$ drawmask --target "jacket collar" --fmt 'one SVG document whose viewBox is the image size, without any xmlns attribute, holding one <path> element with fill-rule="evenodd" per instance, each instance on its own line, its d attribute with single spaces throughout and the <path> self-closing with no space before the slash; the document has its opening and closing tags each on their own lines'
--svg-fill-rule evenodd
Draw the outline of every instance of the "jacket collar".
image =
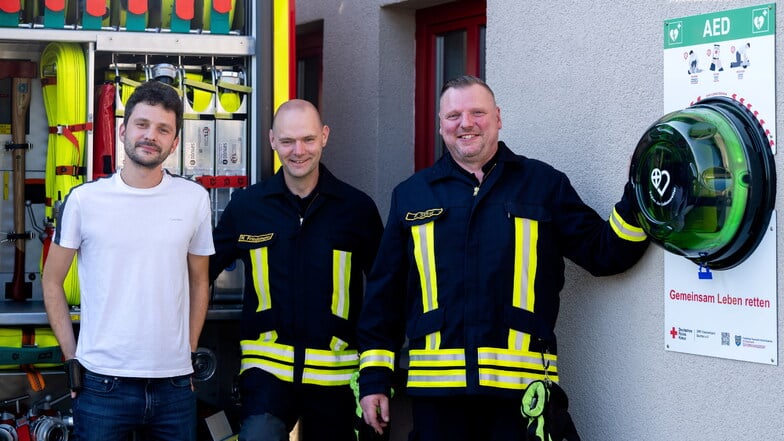
<svg viewBox="0 0 784 441">
<path fill-rule="evenodd" d="M 451 156 L 448 150 L 428 171 L 425 177 L 428 182 L 433 182 L 450 177 L 460 176 L 464 176 L 465 171 L 456 162 Z M 524 157 L 517 155 L 508 148 L 503 141 L 499 141 L 498 150 L 495 156 L 490 160 L 497 162 L 497 166 L 501 166 L 510 163 L 520 163 Z"/>
<path fill-rule="evenodd" d="M 318 191 L 321 196 L 327 195 L 335 197 L 340 197 L 340 193 L 338 189 L 340 182 L 326 167 L 323 163 L 319 163 L 319 179 L 314 191 Z M 268 182 L 262 193 L 262 197 L 284 195 L 289 192 L 285 185 L 283 170 L 279 169 L 272 177 L 268 178 Z"/>
</svg>

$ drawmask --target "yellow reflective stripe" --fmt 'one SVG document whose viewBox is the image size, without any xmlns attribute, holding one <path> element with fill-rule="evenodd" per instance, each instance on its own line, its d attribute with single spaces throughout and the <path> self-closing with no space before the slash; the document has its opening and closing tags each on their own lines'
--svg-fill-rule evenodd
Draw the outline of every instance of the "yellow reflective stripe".
<svg viewBox="0 0 784 441">
<path fill-rule="evenodd" d="M 294 363 L 294 346 L 280 344 L 268 341 L 261 341 L 243 340 L 241 343 L 241 350 L 243 357 L 251 355 L 265 357 L 277 360 L 283 362 Z"/>
<path fill-rule="evenodd" d="M 419 350 L 411 349 L 409 352 L 409 364 L 410 368 L 435 367 L 444 367 L 448 366 L 457 367 L 465 367 L 465 351 L 461 348 L 456 348 L 452 349 L 442 349 L 434 351 L 428 350 Z"/>
<path fill-rule="evenodd" d="M 253 282 L 255 291 L 258 298 L 258 305 L 256 312 L 264 311 L 271 308 L 271 302 L 269 290 L 269 272 L 267 247 L 263 247 L 257 249 L 251 250 L 250 255 L 252 266 Z"/>
<path fill-rule="evenodd" d="M 356 368 L 359 364 L 359 356 L 357 350 L 341 351 L 335 351 L 306 348 L 304 365 L 309 366 L 320 366 L 343 367 L 349 367 Z"/>
<path fill-rule="evenodd" d="M 426 350 L 409 350 L 409 370 L 407 383 L 408 387 L 466 387 L 466 368 L 465 351 L 461 348 L 454 349 Z"/>
<path fill-rule="evenodd" d="M 285 381 L 293 382 L 294 364 L 294 346 L 279 344 L 274 342 L 277 338 L 277 334 L 274 330 L 261 334 L 258 340 L 240 340 L 242 357 L 240 371 L 241 373 L 250 368 L 258 368 L 270 373 Z"/>
<path fill-rule="evenodd" d="M 369 350 L 361 353 L 360 358 L 360 370 L 369 367 L 384 367 L 394 371 L 394 365 L 395 357 L 393 352 L 385 350 Z"/>
<path fill-rule="evenodd" d="M 538 232 L 538 221 L 534 220 L 516 217 L 514 218 L 515 230 L 514 274 L 512 303 L 514 307 L 533 312 L 536 298 L 535 283 L 538 260 L 537 254 Z M 510 329 L 508 340 L 509 349 L 522 350 L 529 348 L 531 335 Z"/>
<path fill-rule="evenodd" d="M 331 370 L 317 369 L 306 367 L 303 371 L 303 375 L 302 384 L 313 384 L 325 386 L 337 386 L 348 385 L 355 370 L 354 368 L 337 370 Z"/>
<path fill-rule="evenodd" d="M 514 269 L 513 292 L 513 306 L 533 312 L 535 301 L 535 296 L 534 285 L 537 266 L 537 257 L 536 248 L 538 240 L 538 221 L 521 218 L 514 218 L 515 226 L 515 250 Z"/>
<path fill-rule="evenodd" d="M 441 335 L 440 331 L 436 331 L 436 332 L 429 334 L 425 336 L 425 348 L 429 350 L 437 350 L 440 348 L 441 340 Z"/>
<path fill-rule="evenodd" d="M 414 245 L 414 254 L 418 269 L 421 287 L 423 310 L 427 312 L 434 310 L 438 308 L 437 290 L 437 278 L 435 268 L 434 223 L 429 221 L 428 223 L 411 227 Z"/>
<path fill-rule="evenodd" d="M 521 351 L 526 349 L 530 347 L 530 334 L 524 333 L 510 328 L 508 339 L 508 348 L 512 350 Z"/>
<path fill-rule="evenodd" d="M 256 341 L 272 342 L 276 341 L 278 336 L 276 331 L 272 330 L 264 333 L 261 333 L 259 339 Z"/>
<path fill-rule="evenodd" d="M 333 250 L 333 264 L 332 262 L 333 273 L 332 313 L 340 318 L 348 319 L 349 313 L 349 292 L 351 269 L 351 252 L 337 250 Z"/>
<path fill-rule="evenodd" d="M 259 368 L 271 374 L 284 381 L 293 382 L 293 375 L 294 369 L 292 365 L 287 365 L 264 359 L 248 358 L 243 358 L 241 363 L 240 372 L 241 373 L 250 368 Z"/>
<path fill-rule="evenodd" d="M 409 369 L 408 375 L 407 386 L 412 388 L 419 387 L 431 388 L 440 387 L 466 387 L 466 373 L 465 369 L 429 369 L 425 370 Z"/>
<path fill-rule="evenodd" d="M 330 344 L 330 348 L 334 351 L 341 351 L 348 347 L 348 343 L 338 338 L 333 336 L 331 339 Z"/>
<path fill-rule="evenodd" d="M 639 227 L 636 227 L 626 222 L 620 215 L 615 208 L 614 208 L 609 220 L 610 225 L 618 237 L 625 240 L 635 242 L 640 242 L 645 240 L 647 236 L 643 229 Z"/>
<path fill-rule="evenodd" d="M 551 354 L 544 354 L 528 351 L 517 351 L 501 348 L 480 347 L 478 351 L 479 377 L 479 385 L 485 386 L 519 390 L 525 389 L 533 380 L 542 380 L 547 377 L 554 381 L 558 382 L 557 361 L 557 355 Z M 546 375 L 542 357 L 548 364 Z"/>
<path fill-rule="evenodd" d="M 479 384 L 482 386 L 519 390 L 523 390 L 532 382 L 536 380 L 544 380 L 545 376 L 541 374 L 517 371 L 505 371 L 496 369 L 484 368 L 479 368 Z M 559 380 L 557 374 L 551 373 L 546 377 L 557 383 Z"/>
<path fill-rule="evenodd" d="M 527 351 L 518 351 L 502 348 L 480 347 L 478 350 L 478 365 L 483 366 L 497 367 L 522 368 L 544 371 L 543 360 L 548 363 L 548 372 L 557 373 L 557 355 L 552 354 Z"/>
</svg>

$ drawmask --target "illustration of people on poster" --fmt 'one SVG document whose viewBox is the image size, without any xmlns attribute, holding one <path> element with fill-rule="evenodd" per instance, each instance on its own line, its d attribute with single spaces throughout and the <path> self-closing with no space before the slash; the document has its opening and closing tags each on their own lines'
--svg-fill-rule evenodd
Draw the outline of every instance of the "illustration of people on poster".
<svg viewBox="0 0 784 441">
<path fill-rule="evenodd" d="M 774 210 L 767 232 L 756 250 L 746 261 L 731 269 L 710 271 L 710 277 L 700 277 L 705 269 L 680 256 L 665 252 L 665 309 L 664 340 L 665 350 L 768 364 L 778 365 L 776 263 L 776 214 Z M 775 3 L 667 20 L 664 24 L 664 113 L 680 110 L 708 97 L 721 96 L 732 98 L 749 109 L 765 131 L 772 153 L 776 152 L 775 73 Z"/>
</svg>

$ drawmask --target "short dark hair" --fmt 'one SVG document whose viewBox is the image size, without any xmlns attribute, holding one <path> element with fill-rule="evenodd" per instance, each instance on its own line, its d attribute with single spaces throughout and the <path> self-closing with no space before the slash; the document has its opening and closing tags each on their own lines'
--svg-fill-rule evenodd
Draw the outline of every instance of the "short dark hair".
<svg viewBox="0 0 784 441">
<path fill-rule="evenodd" d="M 151 105 L 161 105 L 167 110 L 175 113 L 176 123 L 176 134 L 179 134 L 182 126 L 183 114 L 183 103 L 181 97 L 174 88 L 170 86 L 155 80 L 149 80 L 136 87 L 134 91 L 129 98 L 125 105 L 123 123 L 127 125 L 128 120 L 136 105 L 141 102 Z"/>
<path fill-rule="evenodd" d="M 473 85 L 479 85 L 487 90 L 495 100 L 495 96 L 493 90 L 488 86 L 484 80 L 475 76 L 469 75 L 462 75 L 449 80 L 445 83 L 441 89 L 439 97 L 442 97 L 448 89 L 456 88 L 457 89 L 469 87 Z"/>
</svg>

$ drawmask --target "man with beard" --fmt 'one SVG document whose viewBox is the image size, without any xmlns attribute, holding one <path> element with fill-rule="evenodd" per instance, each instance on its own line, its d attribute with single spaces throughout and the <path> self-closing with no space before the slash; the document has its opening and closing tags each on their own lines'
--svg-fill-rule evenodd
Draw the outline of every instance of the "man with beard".
<svg viewBox="0 0 784 441">
<path fill-rule="evenodd" d="M 151 81 L 138 86 L 126 104 L 125 116 L 118 132 L 123 139 L 126 156 L 122 169 L 112 176 L 78 186 L 69 193 L 59 213 L 56 230 L 43 273 L 43 290 L 47 314 L 71 373 L 75 436 L 83 440 L 127 440 L 133 431 L 147 440 L 196 440 L 196 401 L 191 382 L 192 367 L 191 354 L 197 348 L 209 301 L 208 258 L 213 253 L 208 192 L 196 183 L 167 173 L 162 167 L 164 160 L 177 149 L 182 121 L 182 101 L 174 89 L 159 82 Z M 80 332 L 76 342 L 63 283 L 75 254 L 77 258 L 81 291 Z"/>
</svg>

